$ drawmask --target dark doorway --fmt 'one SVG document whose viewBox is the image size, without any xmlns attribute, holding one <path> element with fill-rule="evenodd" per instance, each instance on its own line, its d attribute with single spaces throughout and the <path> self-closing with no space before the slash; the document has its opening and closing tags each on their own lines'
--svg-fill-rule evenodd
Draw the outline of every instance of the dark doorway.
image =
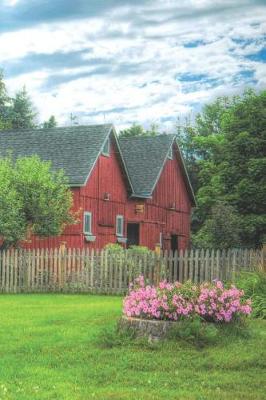
<svg viewBox="0 0 266 400">
<path fill-rule="evenodd" d="M 127 247 L 131 246 L 132 245 L 139 245 L 139 224 L 133 223 L 128 223 L 127 226 Z"/>
<path fill-rule="evenodd" d="M 174 253 L 177 249 L 178 251 L 178 235 L 171 235 L 171 249 Z"/>
</svg>

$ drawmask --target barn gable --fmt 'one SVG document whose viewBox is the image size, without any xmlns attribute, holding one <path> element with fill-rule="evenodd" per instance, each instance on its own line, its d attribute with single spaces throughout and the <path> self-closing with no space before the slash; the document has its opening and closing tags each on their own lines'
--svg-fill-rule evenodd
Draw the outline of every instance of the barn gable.
<svg viewBox="0 0 266 400">
<path fill-rule="evenodd" d="M 152 137 L 139 137 L 123 138 L 119 139 L 120 146 L 129 177 L 133 187 L 132 197 L 145 198 L 151 198 L 163 170 L 165 164 L 171 151 L 176 151 L 183 177 L 192 205 L 195 205 L 195 198 L 180 150 L 179 150 L 175 135 L 166 135 L 165 134 Z"/>
</svg>

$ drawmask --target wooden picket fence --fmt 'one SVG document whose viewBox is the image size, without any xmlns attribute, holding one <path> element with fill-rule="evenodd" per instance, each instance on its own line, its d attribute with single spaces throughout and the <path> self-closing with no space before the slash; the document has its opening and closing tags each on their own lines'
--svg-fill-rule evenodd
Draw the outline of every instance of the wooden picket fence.
<svg viewBox="0 0 266 400">
<path fill-rule="evenodd" d="M 116 253 L 112 253 L 105 250 L 98 251 L 90 250 L 69 249 L 64 251 L 56 250 L 9 250 L 0 252 L 0 291 L 4 293 L 35 292 L 87 292 L 121 294 L 127 291 L 129 283 L 136 277 L 142 274 L 152 283 L 157 283 L 161 278 L 172 282 L 178 280 L 182 282 L 190 280 L 196 283 L 218 279 L 234 281 L 236 274 L 241 270 L 252 270 L 256 268 L 265 269 L 265 251 L 261 250 L 240 249 L 220 250 L 189 250 L 177 252 L 165 252 L 159 255 L 153 252 L 146 254 L 135 254 L 128 250 Z"/>
</svg>

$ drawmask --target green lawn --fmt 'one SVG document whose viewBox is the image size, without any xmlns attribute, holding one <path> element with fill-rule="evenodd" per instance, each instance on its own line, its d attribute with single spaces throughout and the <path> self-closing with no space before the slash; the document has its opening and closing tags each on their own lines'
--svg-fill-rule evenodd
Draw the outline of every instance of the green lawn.
<svg viewBox="0 0 266 400">
<path fill-rule="evenodd" d="M 71 400 L 82 399 L 112 399 L 116 400 L 125 399 L 143 400 L 156 399 L 226 400 L 265 399 L 266 392 L 264 368 L 266 356 L 266 323 L 262 321 L 251 321 L 252 334 L 250 339 L 228 340 L 217 346 L 212 346 L 199 350 L 184 342 L 164 344 L 155 350 L 135 345 L 128 345 L 107 349 L 99 345 L 99 334 L 103 328 L 113 325 L 121 312 L 121 298 L 87 295 L 54 295 L 0 295 L 1 320 L 0 333 L 0 399 L 28 400 L 49 399 Z"/>
</svg>

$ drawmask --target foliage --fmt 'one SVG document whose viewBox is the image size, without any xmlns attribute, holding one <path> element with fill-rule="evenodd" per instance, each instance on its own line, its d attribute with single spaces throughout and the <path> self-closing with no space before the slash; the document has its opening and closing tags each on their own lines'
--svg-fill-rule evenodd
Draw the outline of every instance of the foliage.
<svg viewBox="0 0 266 400">
<path fill-rule="evenodd" d="M 251 301 L 244 299 L 244 292 L 231 285 L 227 290 L 219 280 L 213 283 L 205 283 L 201 285 L 197 285 L 187 282 L 183 284 L 176 282 L 172 284 L 165 281 L 160 282 L 157 287 L 150 285 L 145 285 L 144 277 L 140 276 L 130 285 L 129 294 L 125 297 L 123 310 L 125 315 L 129 317 L 137 317 L 149 319 L 171 320 L 176 321 L 184 318 L 188 318 L 198 316 L 210 322 L 231 322 L 251 313 Z"/>
<path fill-rule="evenodd" d="M 48 120 L 43 123 L 43 129 L 55 128 L 57 126 L 57 122 L 54 115 L 52 115 Z"/>
<path fill-rule="evenodd" d="M 109 243 L 104 246 L 104 249 L 108 250 L 110 252 L 114 253 L 118 253 L 123 252 L 124 248 L 118 243 Z"/>
<path fill-rule="evenodd" d="M 249 339 L 251 336 L 251 330 L 245 319 L 238 319 L 232 324 L 220 324 L 208 323 L 199 316 L 195 316 L 192 318 L 187 318 L 180 321 L 171 328 L 168 335 L 168 339 L 173 340 L 182 340 L 198 348 L 200 348 L 212 345 L 216 345 L 219 343 L 224 343 L 238 339 Z"/>
<path fill-rule="evenodd" d="M 171 329 L 168 336 L 169 339 L 181 339 L 190 343 L 198 347 L 202 347 L 211 344 L 217 343 L 219 331 L 217 325 L 202 322 L 202 319 L 198 316 L 193 318 L 189 318 L 182 320 Z"/>
<path fill-rule="evenodd" d="M 146 254 L 151 254 L 152 252 L 148 247 L 139 245 L 131 245 L 130 247 L 129 245 L 128 251 L 132 252 L 132 253 L 141 255 Z"/>
<path fill-rule="evenodd" d="M 121 313 L 121 298 L 116 296 L 48 294 L 22 294 L 15 296 L 13 294 L 1 296 L 0 309 L 2 330 L 0 328 L 0 397 L 7 400 L 45 400 L 49 399 L 72 400 L 84 399 L 107 400 L 111 399 L 122 400 L 177 400 L 213 400 L 214 396 L 218 400 L 260 400 L 265 397 L 266 321 L 258 320 L 250 320 L 251 336 L 245 340 L 230 336 L 227 340 L 226 333 L 236 324 L 223 324 L 224 335 L 214 344 L 202 349 L 183 340 L 164 341 L 153 350 L 135 340 L 124 346 L 114 346 L 110 348 L 99 345 L 99 336 L 103 330 L 115 330 L 115 324 Z"/>
<path fill-rule="evenodd" d="M 236 282 L 238 287 L 245 291 L 245 298 L 251 298 L 252 302 L 252 316 L 255 318 L 259 318 L 266 319 L 266 272 L 242 272 L 238 277 Z"/>
<path fill-rule="evenodd" d="M 21 91 L 17 92 L 14 99 L 12 101 L 11 121 L 13 129 L 19 129 L 32 128 L 36 127 L 35 118 L 37 114 L 33 109 L 33 105 L 27 92 L 25 86 L 24 86 Z"/>
<path fill-rule="evenodd" d="M 51 169 L 51 163 L 42 161 L 36 156 L 31 157 L 20 158 L 13 164 L 10 158 L 0 159 L 0 202 L 0 216 L 1 220 L 0 229 L 0 235 L 4 241 L 3 246 L 8 247 L 12 245 L 16 245 L 19 241 L 25 239 L 29 233 L 36 234 L 40 236 L 55 236 L 61 233 L 65 225 L 74 222 L 74 218 L 70 210 L 72 206 L 72 195 L 67 185 L 66 179 L 62 171 L 54 173 Z"/>
<path fill-rule="evenodd" d="M 146 136 L 154 136 L 158 135 L 158 128 L 156 124 L 152 124 L 150 128 L 150 129 L 145 130 L 141 125 L 134 123 L 131 127 L 120 131 L 119 136 L 127 138 L 128 137 L 132 137 L 141 136 L 139 137 Z"/>
<path fill-rule="evenodd" d="M 144 246 L 136 245 L 131 245 L 127 250 L 127 252 L 141 255 L 146 254 L 151 254 L 152 252 L 148 247 Z M 118 243 L 108 243 L 104 248 L 109 251 L 113 253 L 122 253 L 125 249 L 123 246 Z"/>
<path fill-rule="evenodd" d="M 238 247 L 240 243 L 240 223 L 239 218 L 235 211 L 233 207 L 226 203 L 222 202 L 218 202 L 211 208 L 211 213 L 200 229 L 196 234 L 192 236 L 192 242 L 195 248 L 220 248 L 225 249 L 227 248 Z"/>
<path fill-rule="evenodd" d="M 1 70 L 0 71 L 0 130 L 2 130 L 10 128 L 11 124 L 10 117 L 10 105 L 11 99 L 9 98 L 3 78 L 3 74 Z"/>
<path fill-rule="evenodd" d="M 15 97 L 9 97 L 4 80 L 3 72 L 0 69 L 0 130 L 7 130 L 18 129 L 33 128 L 37 127 L 37 120 L 36 122 L 37 113 L 33 104 L 26 90 L 25 86 L 15 94 Z M 44 128 L 53 128 L 57 126 L 56 118 L 52 115 L 49 120 L 40 125 Z"/>
<path fill-rule="evenodd" d="M 20 238 L 24 236 L 25 232 L 25 219 L 22 212 L 23 208 L 23 203 L 21 197 L 16 188 L 14 184 L 14 173 L 13 166 L 10 159 L 0 159 L 0 229 L 0 236 L 4 237 L 5 243 L 8 245 L 14 242 L 16 243 Z"/>
<path fill-rule="evenodd" d="M 217 240 L 213 236 L 212 208 L 220 203 L 230 206 L 235 214 L 229 222 L 232 227 L 236 218 L 238 218 L 236 237 L 239 233 L 239 242 L 240 246 L 256 247 L 262 244 L 263 238 L 266 228 L 266 213 L 264 202 L 266 195 L 266 176 L 264 172 L 266 167 L 265 154 L 266 132 L 265 128 L 266 90 L 259 93 L 249 90 L 240 96 L 218 98 L 211 104 L 206 105 L 196 119 L 194 126 L 188 126 L 183 131 L 183 140 L 181 134 L 181 143 L 187 162 L 188 171 L 193 181 L 198 206 L 193 215 L 193 232 L 199 235 L 201 242 L 206 238 L 206 245 Z M 226 232 L 223 232 L 223 240 L 226 240 Z"/>
</svg>

